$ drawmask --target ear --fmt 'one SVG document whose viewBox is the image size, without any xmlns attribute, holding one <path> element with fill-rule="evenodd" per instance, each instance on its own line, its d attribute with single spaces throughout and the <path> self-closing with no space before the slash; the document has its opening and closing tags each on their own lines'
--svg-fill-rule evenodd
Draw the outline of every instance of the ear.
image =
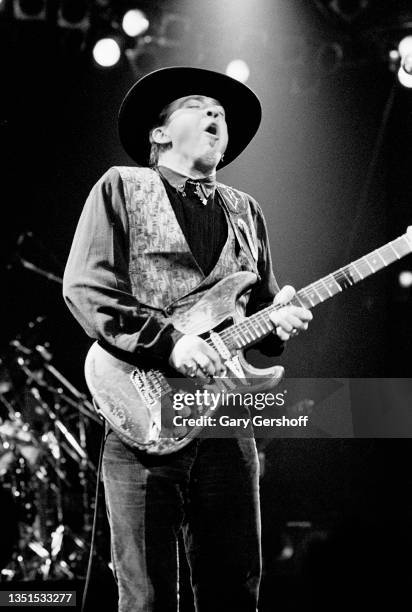
<svg viewBox="0 0 412 612">
<path fill-rule="evenodd" d="M 153 129 L 151 133 L 151 140 L 157 144 L 167 144 L 171 142 L 171 139 L 167 132 L 166 128 L 164 126 L 160 126 Z"/>
</svg>

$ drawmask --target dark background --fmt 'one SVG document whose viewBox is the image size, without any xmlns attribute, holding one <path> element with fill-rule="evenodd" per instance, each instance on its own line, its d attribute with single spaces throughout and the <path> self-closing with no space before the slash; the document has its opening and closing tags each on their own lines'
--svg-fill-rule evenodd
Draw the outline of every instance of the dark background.
<svg viewBox="0 0 412 612">
<path fill-rule="evenodd" d="M 248 84 L 258 93 L 263 105 L 263 124 L 255 140 L 236 162 L 219 174 L 220 180 L 251 193 L 262 205 L 268 225 L 277 282 L 300 288 L 400 235 L 412 221 L 411 190 L 412 91 L 401 87 L 388 65 L 387 52 L 399 39 L 397 19 L 407 3 L 391 2 L 392 12 L 376 1 L 364 18 L 348 22 L 318 8 L 328 3 L 291 1 L 231 2 L 154 2 L 159 12 L 169 10 L 190 18 L 190 33 L 177 48 L 159 49 L 158 65 L 189 64 L 223 71 L 228 61 L 239 56 L 247 61 L 252 72 Z M 46 317 L 29 341 L 50 342 L 55 364 L 84 392 L 83 361 L 90 342 L 63 304 L 60 286 L 22 267 L 20 257 L 61 276 L 79 215 L 90 188 L 109 166 L 131 164 L 117 139 L 116 112 L 125 93 L 142 71 L 125 57 L 112 69 L 100 69 L 91 58 L 89 40 L 82 52 L 66 46 L 64 33 L 51 22 L 16 21 L 7 14 L 0 17 L 0 141 L 2 212 L 0 227 L 0 279 L 2 291 L 0 306 L 0 354 L 5 362 L 10 356 L 9 343 L 18 336 L 28 340 L 27 324 L 39 316 Z M 262 483 L 264 546 L 269 570 L 279 576 L 279 558 L 291 520 L 310 523 L 292 532 L 297 542 L 317 530 L 321 542 L 324 533 L 350 533 L 352 538 L 335 539 L 347 542 L 339 562 L 350 566 L 361 548 L 387 560 L 389 549 L 408 533 L 411 516 L 410 440 L 279 440 L 266 447 L 266 468 Z M 291 342 L 280 360 L 291 377 L 412 377 L 412 292 L 399 286 L 398 272 L 412 268 L 410 257 L 315 309 L 311 330 Z M 337 66 L 320 66 L 319 52 L 325 42 L 338 42 L 344 51 L 343 59 Z M 378 551 L 372 548 L 374 529 L 389 535 Z M 324 568 L 318 556 L 310 567 Z M 271 601 L 269 581 L 262 592 Z M 133 3 L 118 2 L 117 9 Z"/>
</svg>

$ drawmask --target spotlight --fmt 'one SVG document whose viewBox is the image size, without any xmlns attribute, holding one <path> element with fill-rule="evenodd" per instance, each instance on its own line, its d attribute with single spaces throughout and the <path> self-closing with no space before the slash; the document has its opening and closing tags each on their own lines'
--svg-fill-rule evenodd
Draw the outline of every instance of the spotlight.
<svg viewBox="0 0 412 612">
<path fill-rule="evenodd" d="M 391 62 L 396 62 L 400 59 L 400 55 L 398 50 L 396 49 L 391 49 L 389 52 L 389 58 Z"/>
<path fill-rule="evenodd" d="M 389 70 L 393 73 L 397 73 L 399 69 L 400 61 L 400 56 L 399 51 L 395 48 L 393 48 L 388 51 L 388 66 Z"/>
<path fill-rule="evenodd" d="M 14 7 L 14 15 L 16 19 L 25 20 L 46 20 L 46 0 L 14 0 L 13 9 Z"/>
<path fill-rule="evenodd" d="M 408 88 L 412 88 L 412 56 L 407 56 L 401 65 L 398 71 L 398 80 L 404 87 Z"/>
<path fill-rule="evenodd" d="M 398 51 L 401 58 L 405 58 L 408 55 L 412 54 L 412 36 L 410 35 L 405 37 L 399 42 L 398 49 Z"/>
<path fill-rule="evenodd" d="M 412 88 L 412 36 L 410 35 L 405 37 L 399 42 L 398 49 L 398 54 L 400 57 L 400 67 L 398 71 L 398 80 L 403 86 L 408 88 Z"/>
<path fill-rule="evenodd" d="M 407 289 L 412 287 L 412 271 L 407 270 L 403 270 L 405 271 L 400 272 L 398 279 L 399 281 L 399 285 L 403 288 Z"/>
<path fill-rule="evenodd" d="M 404 71 L 409 75 L 412 75 L 412 54 L 408 54 L 402 61 L 401 66 Z"/>
<path fill-rule="evenodd" d="M 99 66 L 106 67 L 112 67 L 118 63 L 120 59 L 121 55 L 121 49 L 119 43 L 112 37 L 105 37 L 107 38 L 102 38 L 96 42 L 93 48 L 92 54 L 95 61 Z"/>
<path fill-rule="evenodd" d="M 246 62 L 240 59 L 230 61 L 226 69 L 226 74 L 231 77 L 243 83 L 247 81 L 250 75 L 250 70 Z"/>
<path fill-rule="evenodd" d="M 128 36 L 132 37 L 136 37 L 146 32 L 149 27 L 149 21 L 145 14 L 140 10 L 134 9 L 126 12 L 123 18 L 122 23 L 122 27 L 124 31 Z"/>
<path fill-rule="evenodd" d="M 61 0 L 58 12 L 57 22 L 60 27 L 72 29 L 86 29 L 89 24 L 88 6 L 86 0 Z"/>
</svg>

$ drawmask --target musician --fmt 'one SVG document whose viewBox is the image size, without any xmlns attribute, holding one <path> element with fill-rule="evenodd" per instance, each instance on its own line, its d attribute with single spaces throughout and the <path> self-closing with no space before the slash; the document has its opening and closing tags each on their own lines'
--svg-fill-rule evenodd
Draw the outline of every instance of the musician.
<svg viewBox="0 0 412 612">
<path fill-rule="evenodd" d="M 216 181 L 216 170 L 232 162 L 254 137 L 262 117 L 258 97 L 245 85 L 217 72 L 184 67 L 160 69 L 140 79 L 127 94 L 119 112 L 119 135 L 125 150 L 140 167 L 114 167 L 94 185 L 79 221 L 65 273 L 64 293 L 68 306 L 90 337 L 98 339 L 102 346 L 129 362 L 171 366 L 181 374 L 205 378 L 225 372 L 221 356 L 197 335 L 185 335 L 173 327 L 173 315 L 186 311 L 220 280 L 239 270 L 254 272 L 259 280 L 238 303 L 248 315 L 277 300 L 282 305 L 290 301 L 295 291 L 289 286 L 280 291 L 273 275 L 265 224 L 259 204 L 250 196 Z M 183 529 L 196 607 L 199 612 L 256 612 L 261 568 L 257 453 L 253 438 L 196 439 L 176 453 L 155 457 L 126 446 L 113 431 L 109 431 L 105 442 L 103 472 L 107 509 L 111 531 L 113 566 L 119 589 L 120 612 L 176 611 L 178 598 L 177 534 Z M 272 315 L 273 333 L 259 344 L 264 353 L 278 356 L 288 338 L 307 328 L 312 317 L 308 309 L 286 304 Z"/>
</svg>

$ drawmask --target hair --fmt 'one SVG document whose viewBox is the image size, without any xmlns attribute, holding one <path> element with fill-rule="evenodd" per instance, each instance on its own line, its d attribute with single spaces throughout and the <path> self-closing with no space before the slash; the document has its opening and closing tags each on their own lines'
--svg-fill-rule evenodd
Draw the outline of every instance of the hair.
<svg viewBox="0 0 412 612">
<path fill-rule="evenodd" d="M 158 165 L 160 154 L 172 148 L 172 142 L 163 144 L 156 143 L 153 138 L 153 132 L 156 128 L 165 126 L 170 116 L 175 109 L 176 105 L 175 101 L 174 101 L 163 108 L 159 115 L 159 120 L 157 124 L 150 131 L 149 139 L 151 144 L 149 160 L 149 166 L 152 167 Z"/>
</svg>

